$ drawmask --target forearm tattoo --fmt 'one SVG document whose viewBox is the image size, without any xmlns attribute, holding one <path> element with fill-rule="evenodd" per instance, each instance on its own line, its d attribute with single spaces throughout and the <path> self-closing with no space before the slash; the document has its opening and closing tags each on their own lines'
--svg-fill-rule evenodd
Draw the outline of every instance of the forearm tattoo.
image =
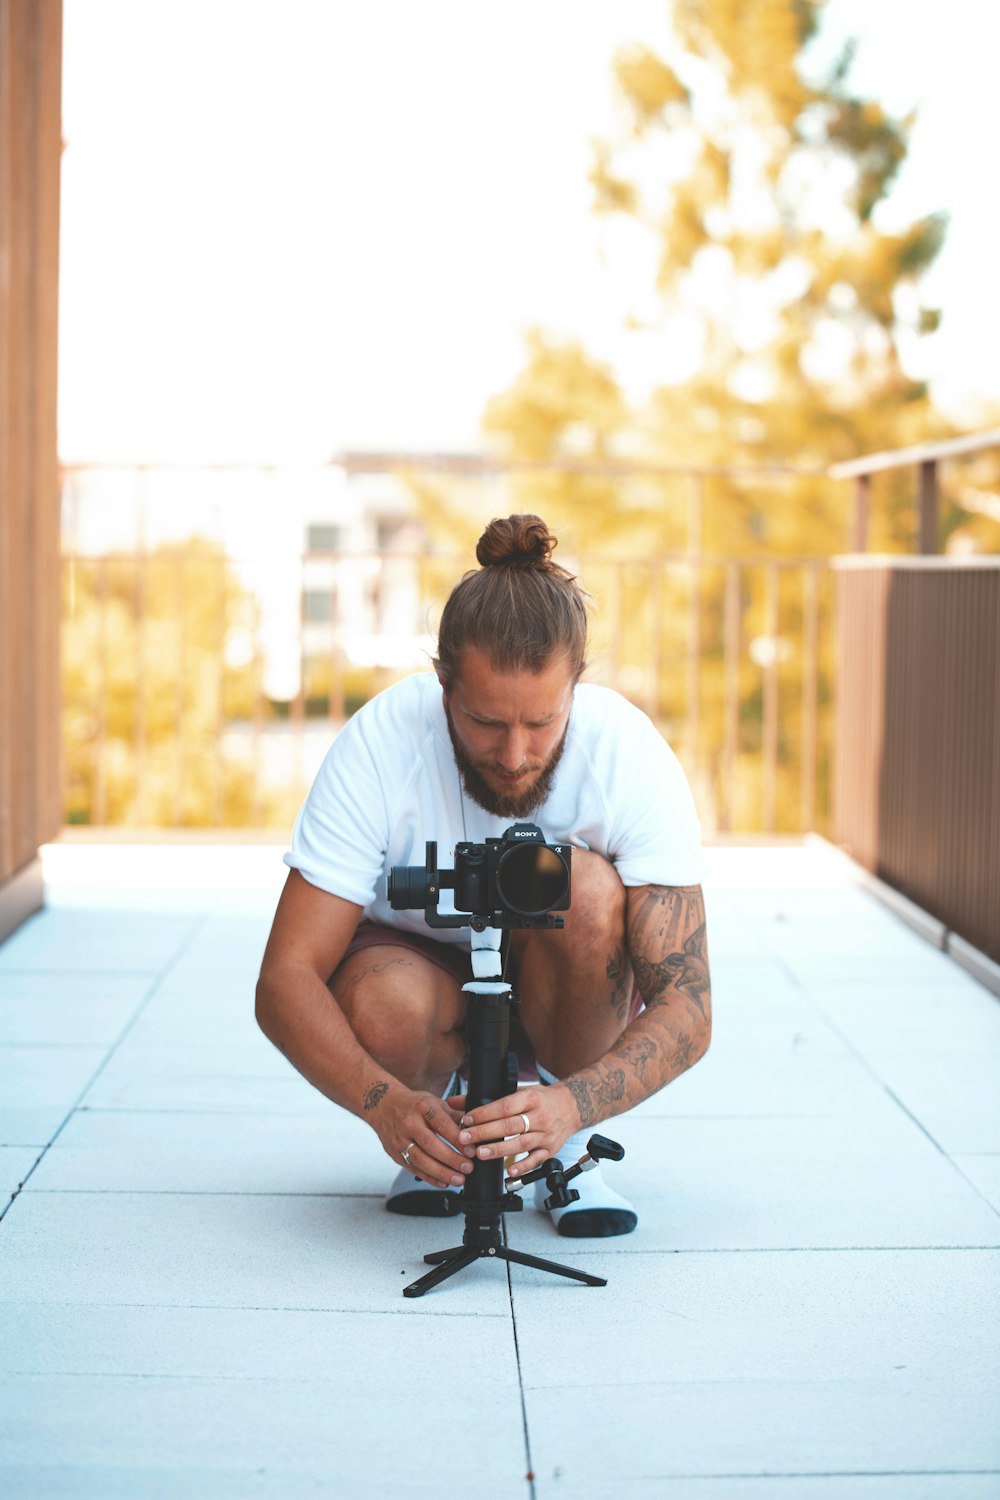
<svg viewBox="0 0 1000 1500">
<path fill-rule="evenodd" d="M 618 946 L 608 959 L 606 967 L 606 975 L 613 987 L 610 999 L 610 1005 L 620 1021 L 625 1022 L 628 1013 L 630 982 L 631 975 L 630 968 L 622 948 Z"/>
<path fill-rule="evenodd" d="M 369 1088 L 364 1096 L 363 1107 L 365 1113 L 374 1110 L 389 1091 L 389 1084 L 381 1080 Z"/>
<path fill-rule="evenodd" d="M 618 1112 L 615 1107 L 625 1096 L 625 1072 L 621 1067 L 607 1069 L 605 1075 L 596 1082 L 589 1081 L 589 1069 L 586 1075 L 574 1076 L 566 1080 L 566 1085 L 572 1094 L 578 1110 L 582 1128 Z"/>
<path fill-rule="evenodd" d="M 703 998 L 708 993 L 708 975 L 705 957 L 705 924 L 703 923 L 684 943 L 682 952 L 670 954 L 654 964 L 640 954 L 634 957 L 636 980 L 647 1007 L 659 1003 L 665 991 L 673 987 L 690 998 L 704 1018 L 706 1013 Z"/>
<path fill-rule="evenodd" d="M 632 1107 L 673 1080 L 698 1060 L 707 1047 L 710 1033 L 710 989 L 703 899 L 700 887 L 644 887 L 630 891 L 627 923 L 628 957 L 619 950 L 608 961 L 607 974 L 617 987 L 620 973 L 624 975 L 626 997 L 629 960 L 645 1008 L 603 1059 L 563 1080 L 574 1098 L 583 1129 Z"/>
<path fill-rule="evenodd" d="M 682 994 L 694 1004 L 703 1020 L 707 1019 L 706 1004 L 709 992 L 709 985 L 703 900 L 700 887 L 646 887 L 636 892 L 629 909 L 629 939 L 636 980 L 647 1009 L 654 1007 L 674 990 Z"/>
</svg>

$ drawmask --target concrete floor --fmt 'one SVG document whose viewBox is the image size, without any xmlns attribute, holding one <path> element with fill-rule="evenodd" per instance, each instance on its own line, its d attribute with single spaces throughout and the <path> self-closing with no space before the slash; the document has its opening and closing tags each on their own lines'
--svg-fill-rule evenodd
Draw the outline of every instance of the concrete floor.
<svg viewBox="0 0 1000 1500">
<path fill-rule="evenodd" d="M 397 1219 L 381 1209 L 392 1170 L 371 1131 L 315 1094 L 254 1029 L 251 991 L 283 869 L 278 848 L 54 847 L 46 854 L 52 904 L 0 949 L 0 1457 L 3 1500 L 341 1496 L 476 1494 L 484 1500 L 646 1500 L 996 1500 L 1000 1479 L 1000 1002 L 858 887 L 848 863 L 819 843 L 800 848 L 710 850 L 707 887 L 716 1020 L 714 1048 L 696 1070 L 607 1130 L 627 1146 L 613 1179 L 641 1211 L 637 1233 L 611 1242 L 560 1240 L 533 1210 L 509 1221 L 512 1244 L 607 1276 L 602 1290 L 484 1261 L 418 1302 L 401 1298 L 425 1251 L 458 1242 L 462 1224 Z"/>
</svg>

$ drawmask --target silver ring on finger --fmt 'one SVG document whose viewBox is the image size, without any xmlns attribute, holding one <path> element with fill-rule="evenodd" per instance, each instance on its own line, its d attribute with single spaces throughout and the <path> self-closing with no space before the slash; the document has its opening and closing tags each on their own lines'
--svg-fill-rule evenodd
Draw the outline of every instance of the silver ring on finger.
<svg viewBox="0 0 1000 1500">
<path fill-rule="evenodd" d="M 408 1146 L 401 1151 L 401 1157 L 407 1167 L 413 1170 L 414 1164 L 410 1155 L 411 1149 L 415 1146 L 415 1142 L 411 1141 Z"/>
<path fill-rule="evenodd" d="M 528 1133 L 531 1128 L 528 1116 L 522 1112 L 520 1116 L 523 1122 L 523 1129 L 522 1133 Z"/>
</svg>

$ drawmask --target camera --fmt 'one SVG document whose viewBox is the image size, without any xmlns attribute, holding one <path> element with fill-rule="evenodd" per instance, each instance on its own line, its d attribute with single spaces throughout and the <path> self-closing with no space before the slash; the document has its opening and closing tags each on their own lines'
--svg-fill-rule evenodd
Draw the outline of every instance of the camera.
<svg viewBox="0 0 1000 1500">
<path fill-rule="evenodd" d="M 437 869 L 437 843 L 427 842 L 425 866 L 393 866 L 388 877 L 388 899 L 393 910 L 424 909 L 426 922 L 433 927 L 470 926 L 479 931 L 486 927 L 562 927 L 563 919 L 551 913 L 569 909 L 571 888 L 571 845 L 547 843 L 538 826 L 520 822 L 506 829 L 500 838 L 489 838 L 483 843 L 460 842 L 454 850 L 455 866 L 450 872 Z M 436 909 L 441 889 L 453 889 L 457 916 L 441 916 Z"/>
</svg>

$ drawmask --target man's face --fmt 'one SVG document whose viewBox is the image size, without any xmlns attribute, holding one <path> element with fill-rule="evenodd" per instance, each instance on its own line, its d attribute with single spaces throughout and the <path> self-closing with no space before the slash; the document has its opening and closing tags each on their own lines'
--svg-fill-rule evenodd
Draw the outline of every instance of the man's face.
<svg viewBox="0 0 1000 1500">
<path fill-rule="evenodd" d="M 547 796 L 562 752 L 572 703 L 573 679 L 565 657 L 554 658 L 541 672 L 497 673 L 484 653 L 470 647 L 463 653 L 460 672 L 444 694 L 444 705 L 456 760 L 467 794 L 488 812 L 501 818 L 526 818 Z"/>
</svg>

